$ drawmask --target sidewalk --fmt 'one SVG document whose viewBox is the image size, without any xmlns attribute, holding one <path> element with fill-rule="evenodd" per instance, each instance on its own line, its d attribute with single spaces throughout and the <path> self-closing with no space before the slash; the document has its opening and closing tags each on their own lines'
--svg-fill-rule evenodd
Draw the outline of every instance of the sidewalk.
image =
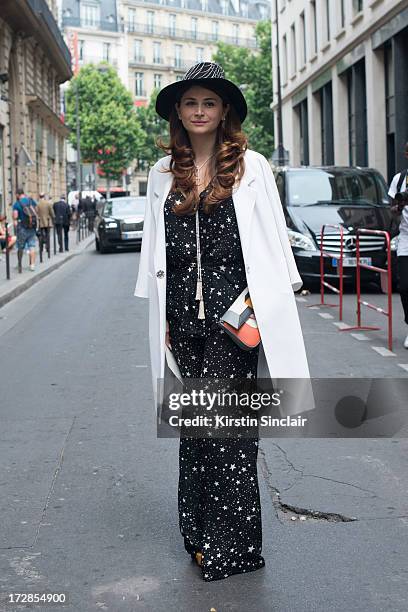
<svg viewBox="0 0 408 612">
<path fill-rule="evenodd" d="M 69 239 L 69 252 L 59 253 L 58 250 L 54 256 L 53 239 L 51 233 L 51 240 L 50 259 L 45 249 L 43 252 L 43 263 L 40 262 L 39 248 L 37 243 L 36 267 L 35 271 L 29 271 L 28 253 L 24 253 L 23 262 L 23 272 L 19 274 L 17 268 L 17 250 L 15 246 L 10 254 L 10 280 L 7 279 L 6 272 L 6 256 L 4 252 L 0 261 L 0 308 L 36 283 L 40 280 L 83 251 L 94 242 L 94 234 L 92 233 L 77 243 L 78 234 L 76 230 L 70 230 Z"/>
</svg>

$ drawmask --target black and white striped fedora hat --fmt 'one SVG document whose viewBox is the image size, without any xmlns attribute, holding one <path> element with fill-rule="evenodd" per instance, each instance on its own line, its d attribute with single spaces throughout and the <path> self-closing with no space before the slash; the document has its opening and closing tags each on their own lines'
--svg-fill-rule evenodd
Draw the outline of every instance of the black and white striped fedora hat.
<svg viewBox="0 0 408 612">
<path fill-rule="evenodd" d="M 156 112 L 164 119 L 169 120 L 171 111 L 187 89 L 193 85 L 201 85 L 218 94 L 224 101 L 234 107 L 242 123 L 247 115 L 247 105 L 242 92 L 235 84 L 225 78 L 225 73 L 220 65 L 212 62 L 201 62 L 192 66 L 185 74 L 181 80 L 173 83 L 165 87 L 159 92 L 156 102 Z"/>
</svg>

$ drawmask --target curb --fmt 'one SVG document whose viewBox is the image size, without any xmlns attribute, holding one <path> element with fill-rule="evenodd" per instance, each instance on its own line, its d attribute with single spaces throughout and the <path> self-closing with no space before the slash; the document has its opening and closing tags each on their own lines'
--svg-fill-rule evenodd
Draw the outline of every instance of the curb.
<svg viewBox="0 0 408 612">
<path fill-rule="evenodd" d="M 43 271 L 28 279 L 7 293 L 0 296 L 0 308 L 2 307 L 20 295 L 48 275 L 87 249 L 93 244 L 94 236 L 92 238 L 80 251 L 72 253 L 62 260 L 51 265 Z"/>
</svg>

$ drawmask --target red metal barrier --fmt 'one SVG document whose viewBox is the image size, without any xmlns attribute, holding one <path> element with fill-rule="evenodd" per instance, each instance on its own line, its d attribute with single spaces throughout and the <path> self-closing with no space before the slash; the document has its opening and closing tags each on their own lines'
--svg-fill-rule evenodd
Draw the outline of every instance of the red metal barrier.
<svg viewBox="0 0 408 612">
<path fill-rule="evenodd" d="M 344 235 L 343 226 L 338 224 L 325 224 L 321 227 L 320 240 L 320 302 L 317 304 L 313 304 L 307 307 L 317 306 L 339 307 L 339 320 L 342 321 L 343 311 L 343 261 L 344 239 Z M 340 230 L 340 257 L 336 254 L 323 250 L 323 242 L 325 230 L 326 227 L 335 228 Z M 324 257 L 329 255 L 338 259 L 339 282 L 339 286 L 338 288 L 332 285 L 325 280 L 324 269 Z M 339 304 L 334 304 L 325 302 L 325 297 L 324 290 L 325 286 L 334 292 L 339 295 Z"/>
<path fill-rule="evenodd" d="M 388 317 L 388 348 L 392 352 L 392 279 L 391 256 L 390 237 L 388 232 L 381 230 L 357 229 L 356 253 L 357 261 L 356 275 L 357 297 L 357 326 L 349 327 L 341 329 L 340 331 L 363 330 L 378 330 L 382 328 L 371 326 L 361 326 L 361 304 L 375 311 Z M 361 268 L 376 271 L 387 277 L 387 286 L 388 310 L 385 310 L 375 305 L 361 299 Z M 385 269 L 360 262 L 360 234 L 382 235 L 385 237 L 387 249 L 387 268 Z"/>
</svg>

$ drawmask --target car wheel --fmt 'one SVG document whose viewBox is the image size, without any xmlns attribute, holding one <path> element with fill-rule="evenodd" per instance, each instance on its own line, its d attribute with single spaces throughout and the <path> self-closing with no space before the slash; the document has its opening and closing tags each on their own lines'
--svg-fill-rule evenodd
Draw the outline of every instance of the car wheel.
<svg viewBox="0 0 408 612">
<path fill-rule="evenodd" d="M 101 254 L 105 254 L 110 252 L 110 249 L 105 245 L 101 242 L 99 244 L 99 251 Z"/>
<path fill-rule="evenodd" d="M 100 252 L 98 251 L 100 251 L 100 246 L 99 241 L 95 236 L 95 247 L 96 251 Z"/>
</svg>

